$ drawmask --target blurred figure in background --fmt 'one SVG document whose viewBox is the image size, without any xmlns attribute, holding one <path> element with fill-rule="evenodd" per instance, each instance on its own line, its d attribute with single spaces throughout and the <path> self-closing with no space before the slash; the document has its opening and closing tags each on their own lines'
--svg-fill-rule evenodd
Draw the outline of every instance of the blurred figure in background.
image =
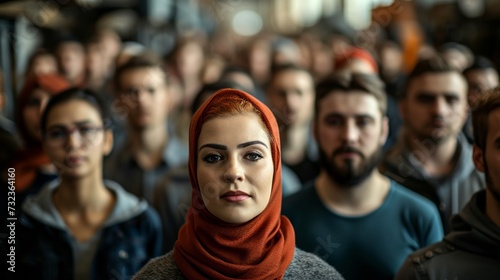
<svg viewBox="0 0 500 280">
<path fill-rule="evenodd" d="M 94 91 L 103 94 L 103 100 L 106 96 L 110 97 L 106 99 L 110 99 L 111 95 L 109 87 L 109 83 L 110 79 L 107 59 L 105 56 L 105 52 L 103 47 L 96 38 L 91 38 L 85 45 L 85 64 L 86 68 L 85 83 L 86 88 L 92 89 Z"/>
<path fill-rule="evenodd" d="M 491 61 L 485 57 L 481 56 L 477 56 L 471 66 L 465 69 L 463 73 L 467 81 L 468 85 L 468 97 L 469 105 L 473 107 L 473 105 L 480 94 L 499 85 L 499 75 L 497 69 Z"/>
<path fill-rule="evenodd" d="M 85 82 L 85 49 L 82 43 L 75 38 L 70 37 L 68 38 L 64 38 L 58 42 L 55 49 L 55 53 L 58 65 L 59 71 L 69 82 L 72 86 L 82 86 Z"/>
<path fill-rule="evenodd" d="M 175 47 L 167 58 L 168 67 L 172 67 L 171 74 L 176 75 L 181 83 L 183 91 L 183 96 L 181 106 L 188 109 L 196 94 L 202 86 L 202 72 L 205 61 L 205 57 L 204 46 L 201 39 L 196 37 L 189 37 L 185 38 L 180 38 Z"/>
<path fill-rule="evenodd" d="M 40 124 L 41 116 L 50 98 L 55 95 L 68 88 L 71 85 L 61 76 L 52 72 L 52 74 L 40 74 L 29 77 L 19 95 L 19 99 L 17 105 L 17 117 L 16 121 L 20 138 L 22 142 L 22 150 L 13 157 L 13 161 L 8 166 L 16 169 L 16 202 L 18 205 L 29 195 L 37 193 L 45 184 L 57 178 L 55 167 L 48 158 L 42 148 L 42 138 Z"/>
<path fill-rule="evenodd" d="M 449 42 L 442 45 L 439 49 L 439 54 L 451 65 L 460 72 L 466 69 L 472 64 L 474 59 L 474 55 L 470 49 L 466 46 L 455 42 Z"/>
<path fill-rule="evenodd" d="M 499 75 L 493 63 L 485 57 L 481 56 L 477 56 L 475 59 L 473 64 L 463 72 L 468 84 L 468 100 L 471 111 L 475 110 L 475 103 L 478 97 L 483 93 L 499 85 Z M 473 144 L 473 134 L 471 114 L 469 114 L 463 129 L 463 132 L 468 139 L 469 143 Z"/>
<path fill-rule="evenodd" d="M 7 98 L 5 90 L 4 79 L 3 73 L 0 69 L 0 144 L 0 169 L 2 173 L 0 173 L 0 182 L 3 178 L 4 180 L 5 170 L 11 166 L 6 165 L 12 161 L 13 157 L 18 151 L 20 149 L 20 145 L 18 137 L 17 138 L 16 124 L 12 121 L 4 116 L 4 110 L 6 106 L 7 102 Z"/>
<path fill-rule="evenodd" d="M 386 175 L 406 187 L 426 197 L 435 203 L 440 211 L 444 230 L 449 231 L 449 220 L 452 215 L 458 213 L 470 199 L 473 193 L 485 187 L 484 177 L 478 173 L 471 161 L 472 148 L 461 131 L 467 117 L 467 82 L 460 72 L 441 57 L 435 57 L 431 59 L 418 62 L 413 71 L 409 74 L 404 92 L 399 102 L 400 110 L 404 123 L 404 130 L 400 135 L 394 147 L 386 153 L 381 169 Z"/>
<path fill-rule="evenodd" d="M 16 249 L 18 254 L 16 275 L 22 279 L 128 279 L 134 274 L 150 259 L 159 255 L 161 251 L 161 226 L 157 213 L 144 201 L 124 191 L 120 185 L 112 181 L 102 179 L 102 171 L 103 157 L 111 151 L 113 144 L 113 138 L 105 107 L 96 94 L 90 91 L 73 88 L 63 92 L 50 100 L 42 117 L 41 126 L 43 145 L 51 161 L 55 163 L 60 179 L 44 187 L 38 195 L 26 201 L 23 205 L 16 236 Z"/>
<path fill-rule="evenodd" d="M 57 62 L 55 56 L 51 52 L 46 49 L 37 49 L 31 56 L 28 62 L 26 69 L 26 73 L 25 78 L 35 74 L 58 73 L 58 67 Z"/>
<path fill-rule="evenodd" d="M 268 87 L 266 91 L 267 102 L 270 108 L 274 113 L 280 127 L 280 132 L 283 166 L 286 166 L 296 173 L 302 183 L 305 184 L 317 176 L 319 171 L 317 159 L 317 149 L 316 144 L 312 136 L 311 123 L 314 112 L 314 105 L 315 91 L 313 78 L 309 71 L 298 66 L 288 64 L 279 66 L 274 70 Z"/>
<path fill-rule="evenodd" d="M 256 82 L 260 86 L 264 86 L 267 82 L 270 76 L 271 70 L 271 46 L 270 42 L 271 38 L 270 36 L 261 35 L 261 36 L 254 38 L 249 47 L 247 51 L 248 63 L 248 67 L 252 76 Z"/>
<path fill-rule="evenodd" d="M 352 47 L 347 50 L 342 54 L 335 57 L 335 71 L 349 71 L 355 73 L 378 73 L 379 71 L 377 63 L 370 52 L 362 48 Z"/>
<path fill-rule="evenodd" d="M 473 279 L 496 280 L 500 274 L 500 183 L 498 174 L 500 174 L 500 165 L 498 165 L 499 151 L 497 142 L 500 131 L 498 124 L 500 120 L 500 88 L 496 88 L 480 96 L 476 105 L 476 110 L 472 111 L 475 143 L 473 150 L 472 160 L 479 171 L 485 174 L 487 185 L 486 190 L 482 190 L 475 193 L 465 207 L 461 210 L 459 214 L 454 216 L 451 223 L 451 232 L 440 242 L 415 252 L 409 256 L 397 276 L 397 280 L 427 279 L 431 280 L 446 279 Z"/>
<path fill-rule="evenodd" d="M 122 49 L 122 44 L 120 36 L 112 29 L 101 29 L 96 32 L 95 36 L 97 41 L 100 45 L 103 55 L 105 72 L 108 77 L 112 77 L 113 74 L 116 67 L 116 59 Z"/>
<path fill-rule="evenodd" d="M 104 177 L 114 180 L 119 183 L 128 191 L 151 202 L 153 197 L 153 189 L 163 175 L 170 169 L 187 162 L 187 146 L 180 142 L 168 129 L 168 121 L 171 105 L 171 98 L 164 68 L 160 61 L 152 56 L 143 56 L 133 58 L 116 70 L 115 78 L 116 99 L 113 104 L 113 109 L 118 117 L 127 120 L 127 134 L 124 142 L 111 157 L 107 158 L 104 170 Z"/>
</svg>

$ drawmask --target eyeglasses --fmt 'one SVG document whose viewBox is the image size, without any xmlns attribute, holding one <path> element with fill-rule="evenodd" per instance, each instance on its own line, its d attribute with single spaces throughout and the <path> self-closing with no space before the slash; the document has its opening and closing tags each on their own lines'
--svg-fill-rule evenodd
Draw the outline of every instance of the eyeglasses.
<svg viewBox="0 0 500 280">
<path fill-rule="evenodd" d="M 90 144 L 96 137 L 100 132 L 104 130 L 104 126 L 81 125 L 72 128 L 60 127 L 55 127 L 48 130 L 44 136 L 45 140 L 50 144 L 54 146 L 62 145 L 68 141 L 70 135 L 76 132 L 80 140 L 86 144 Z"/>
</svg>

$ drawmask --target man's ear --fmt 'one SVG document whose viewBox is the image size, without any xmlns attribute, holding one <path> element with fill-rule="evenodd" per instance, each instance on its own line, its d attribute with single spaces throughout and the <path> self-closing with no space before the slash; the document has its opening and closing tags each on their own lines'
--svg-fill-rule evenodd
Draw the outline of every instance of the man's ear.
<svg viewBox="0 0 500 280">
<path fill-rule="evenodd" d="M 474 143 L 473 148 L 473 156 L 472 156 L 474 164 L 477 170 L 484 173 L 485 172 L 484 159 L 484 154 L 482 150 L 476 145 Z"/>
<path fill-rule="evenodd" d="M 106 156 L 110 154 L 112 150 L 114 143 L 114 139 L 113 134 L 111 129 L 106 129 L 104 132 L 104 137 L 103 154 Z"/>
</svg>

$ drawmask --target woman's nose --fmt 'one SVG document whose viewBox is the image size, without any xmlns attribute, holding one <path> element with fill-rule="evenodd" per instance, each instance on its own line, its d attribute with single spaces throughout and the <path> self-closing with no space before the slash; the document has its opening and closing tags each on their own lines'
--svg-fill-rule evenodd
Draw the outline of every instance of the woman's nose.
<svg viewBox="0 0 500 280">
<path fill-rule="evenodd" d="M 236 159 L 231 159 L 227 162 L 226 169 L 223 175 L 223 178 L 225 182 L 231 183 L 241 181 L 243 181 L 244 176 L 243 169 L 239 160 L 235 158 Z"/>
</svg>

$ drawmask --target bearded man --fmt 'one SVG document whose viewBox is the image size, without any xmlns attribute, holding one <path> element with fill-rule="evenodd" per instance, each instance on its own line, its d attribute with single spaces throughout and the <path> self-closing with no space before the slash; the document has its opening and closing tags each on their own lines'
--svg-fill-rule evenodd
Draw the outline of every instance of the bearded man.
<svg viewBox="0 0 500 280">
<path fill-rule="evenodd" d="M 406 258 L 411 252 L 440 240 L 444 236 L 439 214 L 434 204 L 425 198 L 403 187 L 379 172 L 377 166 L 382 158 L 382 147 L 387 139 L 388 129 L 388 120 L 386 116 L 387 101 L 383 83 L 376 75 L 342 72 L 324 80 L 317 84 L 315 105 L 314 132 L 320 153 L 321 171 L 314 184 L 285 199 L 283 203 L 283 212 L 292 222 L 295 229 L 297 247 L 316 254 L 336 268 L 347 279 L 393 279 Z"/>
</svg>

